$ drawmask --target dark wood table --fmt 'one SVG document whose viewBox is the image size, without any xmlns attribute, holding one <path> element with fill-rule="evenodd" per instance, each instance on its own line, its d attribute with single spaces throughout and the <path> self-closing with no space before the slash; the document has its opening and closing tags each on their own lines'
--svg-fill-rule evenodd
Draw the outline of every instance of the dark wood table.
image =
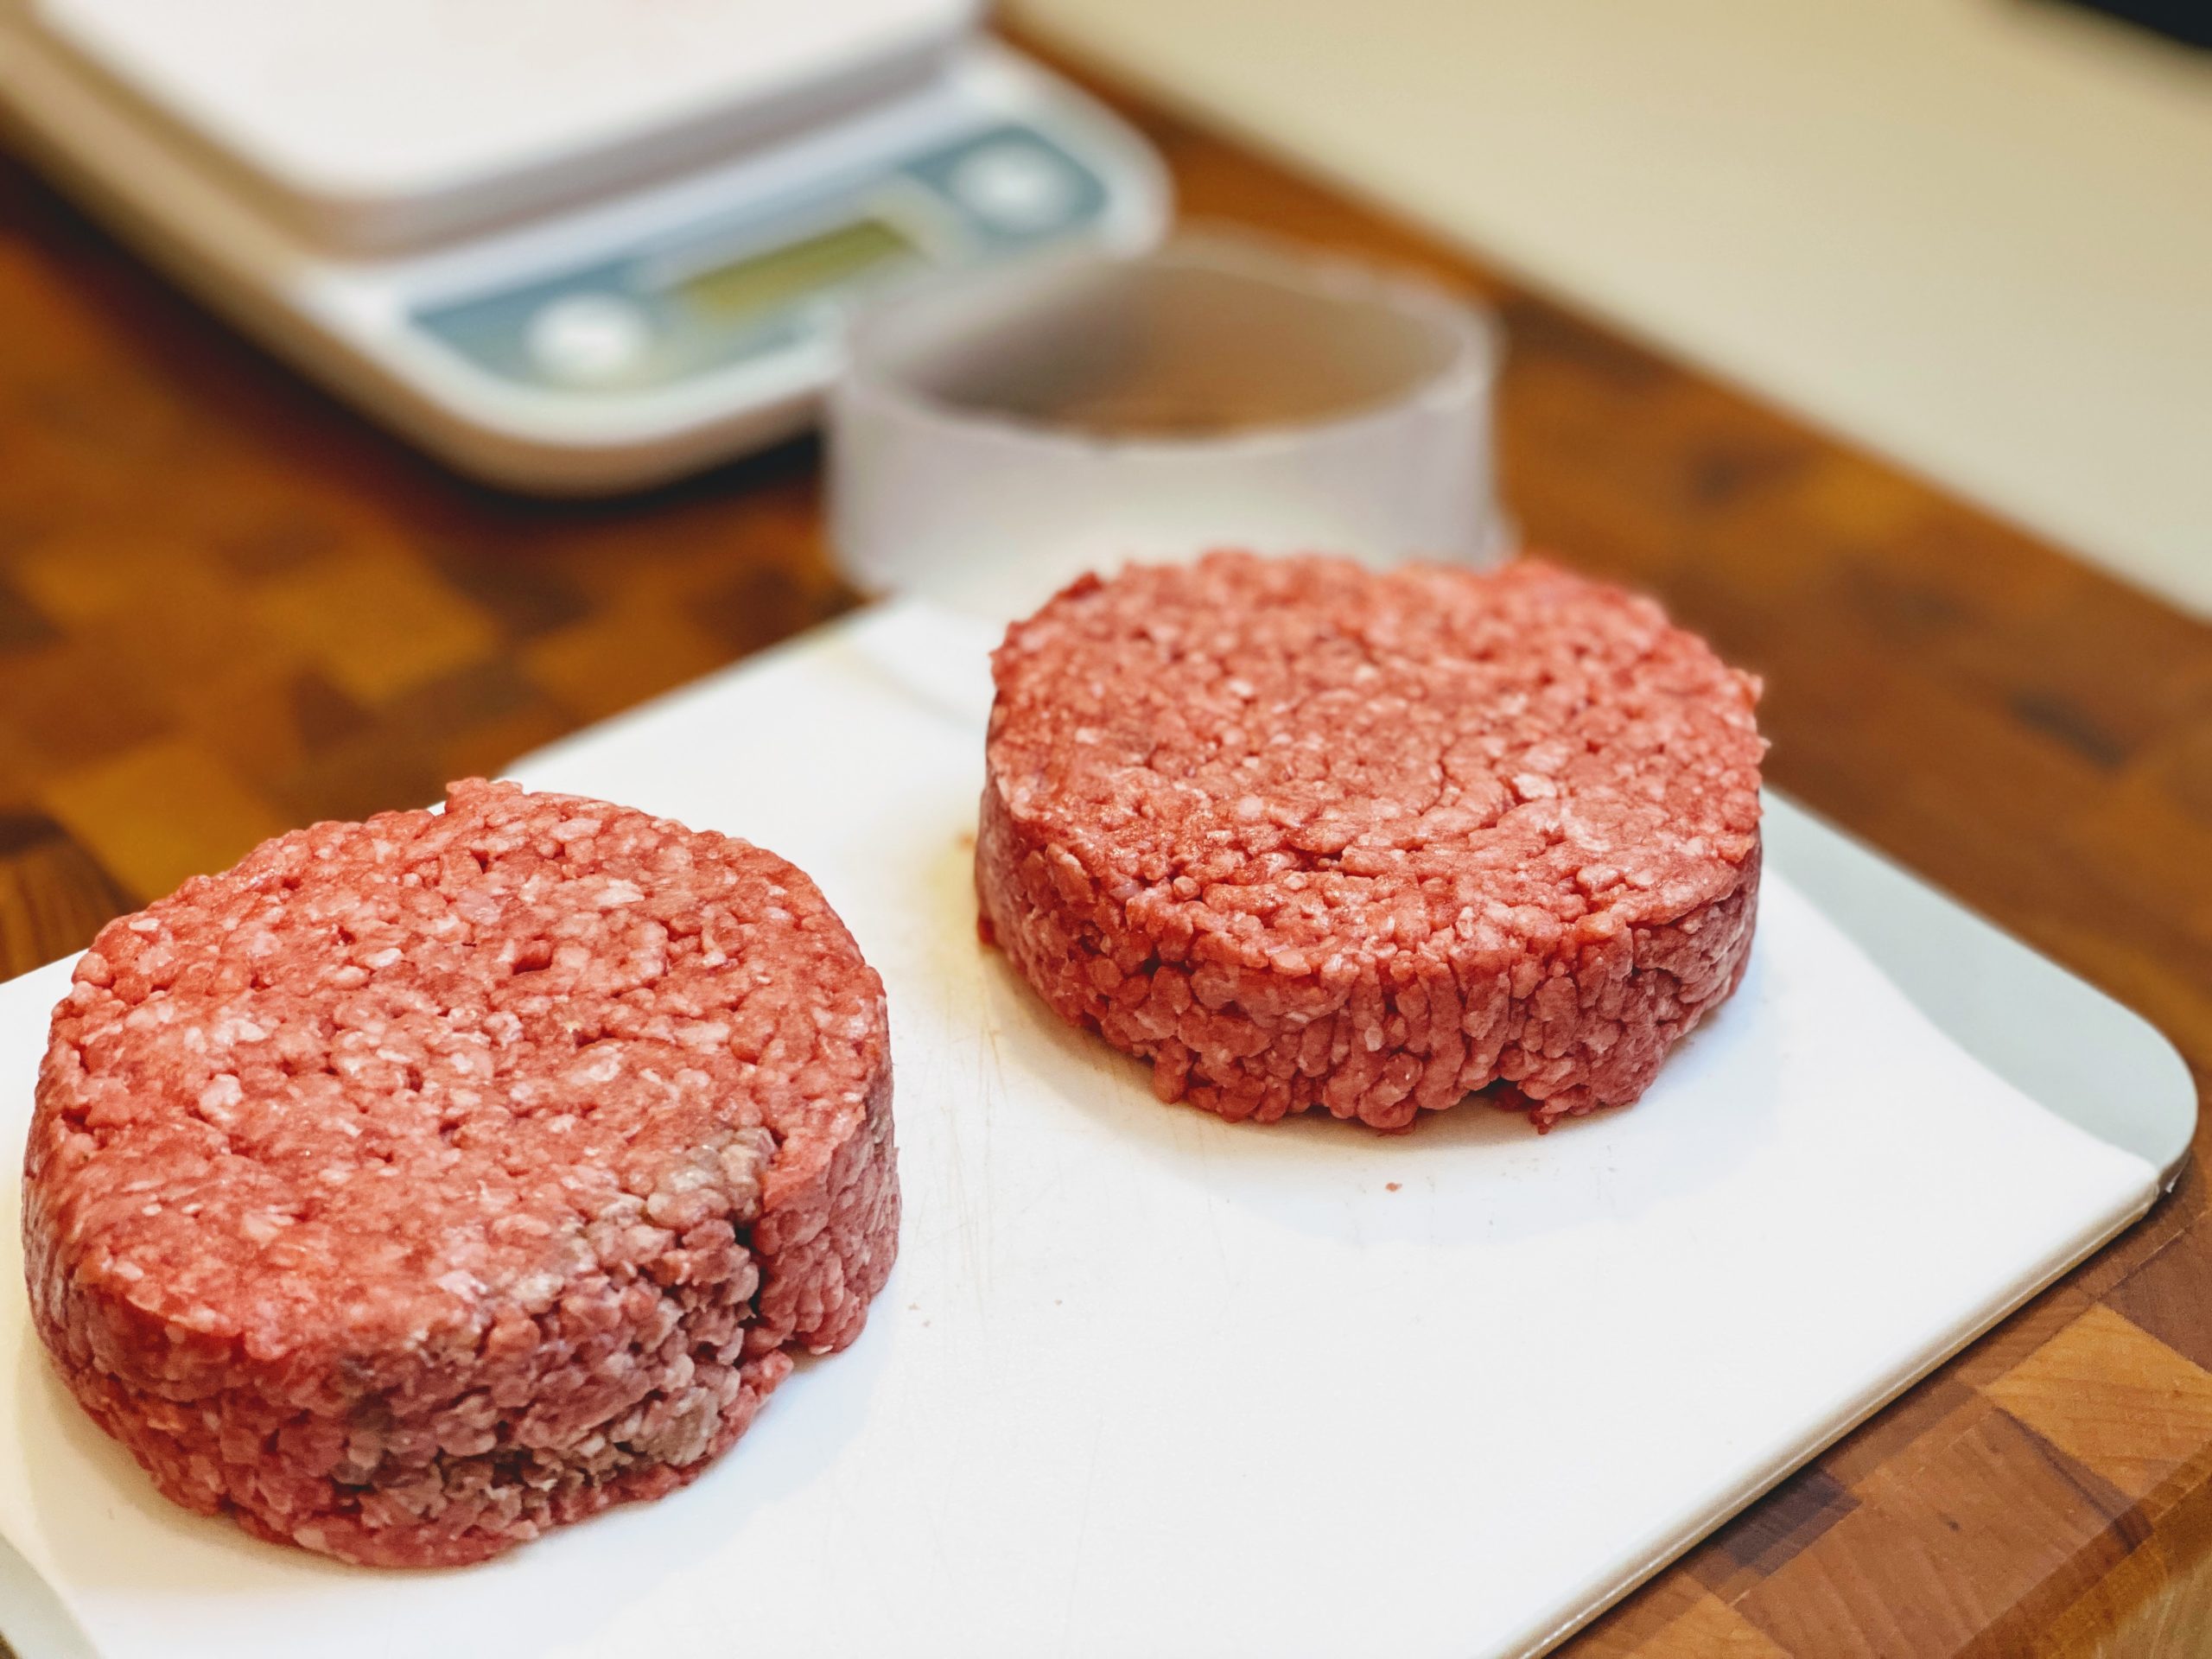
<svg viewBox="0 0 2212 1659">
<path fill-rule="evenodd" d="M 0 156 L 0 972 L 19 972 L 81 946 L 101 922 L 289 825 L 424 802 L 450 777 L 495 771 L 524 751 L 754 651 L 855 602 L 823 561 L 812 447 L 798 444 L 643 499 L 594 506 L 534 505 L 461 483 L 342 409 L 199 311 L 18 165 Z M 1510 343 L 1502 406 L 1503 487 L 1533 540 L 1583 567 L 1652 588 L 1730 657 L 1765 674 L 1772 779 L 2152 1017 L 2181 1045 L 2201 1079 L 2212 1062 L 2212 631 L 1914 479 L 1201 131 L 1135 111 L 1172 162 L 1188 210 L 1415 267 L 1497 308 Z M 2196 1160 L 2177 1189 L 2131 1235 L 1742 1516 L 1572 1644 L 1579 1656 L 2165 1655 L 2212 1645 L 2212 1235 Z"/>
</svg>

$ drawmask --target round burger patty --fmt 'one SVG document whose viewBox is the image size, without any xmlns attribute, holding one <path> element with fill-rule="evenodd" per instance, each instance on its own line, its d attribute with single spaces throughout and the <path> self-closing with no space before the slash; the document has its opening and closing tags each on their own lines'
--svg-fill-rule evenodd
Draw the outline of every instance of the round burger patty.
<svg viewBox="0 0 2212 1659">
<path fill-rule="evenodd" d="M 414 1566 L 468 1563 L 617 1503 L 660 1496 L 691 1479 L 739 1437 L 799 1349 L 823 1353 L 850 1343 L 893 1262 L 899 1217 L 884 997 L 846 929 L 804 874 L 754 846 L 597 802 L 474 781 L 454 786 L 445 808 L 295 831 L 99 934 L 54 1016 L 28 1154 L 23 1224 L 31 1300 L 39 1332 L 73 1394 L 180 1504 L 235 1517 L 253 1533 L 364 1564 Z"/>
<path fill-rule="evenodd" d="M 1673 1045 L 1738 982 L 1752 938 L 1759 861 L 1758 687 L 1645 600 L 1531 560 L 1489 573 L 1418 565 L 1378 574 L 1345 561 L 1226 554 L 1077 582 L 1009 631 L 998 652 L 976 866 L 984 929 L 1052 1009 L 1151 1064 L 1158 1096 L 1264 1122 L 1314 1108 L 1390 1129 L 1491 1086 L 1502 1103 L 1530 1108 L 1537 1126 L 1640 1096 Z"/>
</svg>

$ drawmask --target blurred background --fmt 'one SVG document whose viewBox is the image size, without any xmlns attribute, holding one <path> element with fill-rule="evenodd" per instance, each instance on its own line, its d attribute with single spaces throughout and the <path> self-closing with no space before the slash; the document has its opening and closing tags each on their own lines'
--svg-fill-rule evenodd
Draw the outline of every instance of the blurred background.
<svg viewBox="0 0 2212 1659">
<path fill-rule="evenodd" d="M 0 184 L 0 965 L 19 970 L 81 944 L 100 920 L 292 823 L 409 804 L 858 603 L 823 531 L 815 423 L 840 315 L 888 273 L 1065 245 L 1131 251 L 1180 221 L 1239 226 L 1424 279 L 1495 309 L 1505 346 L 1494 438 L 1509 522 L 1573 563 L 1647 586 L 1768 678 L 1777 779 L 2166 1019 L 2212 1031 L 2212 64 L 2196 7 L 2172 6 L 2158 29 L 2054 0 L 1027 0 L 988 20 L 963 0 L 847 0 L 795 14 L 747 0 L 288 8 L 257 0 L 14 0 L 0 15 L 9 133 Z M 728 365 L 769 346 L 784 353 L 766 382 Z M 889 177 L 862 214 L 846 177 Z"/>
<path fill-rule="evenodd" d="M 841 0 L 792 20 L 746 0 L 673 3 L 289 8 L 227 0 L 186 14 L 147 0 L 16 0 L 0 13 L 9 134 L 0 195 L 0 963 L 20 969 L 80 944 L 101 918 L 292 823 L 407 804 L 852 606 L 821 519 L 815 423 L 838 308 L 903 269 L 1064 245 L 1133 250 L 1180 220 L 1244 227 L 1414 275 L 1496 308 L 1506 345 L 1495 440 L 1510 522 L 1573 562 L 1645 584 L 1769 678 L 1779 779 L 2136 994 L 2211 1027 L 2212 951 L 2212 905 L 2177 935 L 2170 872 L 2212 868 L 2212 64 L 2195 6 L 2145 25 L 2056 0 L 1026 0 L 987 20 L 963 0 Z M 785 202 L 872 165 L 898 187 L 817 223 Z M 764 389 L 726 365 L 766 339 L 791 372 Z M 2050 877 L 2086 850 L 2107 891 L 2060 901 Z M 1967 791 L 1927 760 L 1929 730 L 1988 776 Z M 2167 947 L 2116 943 L 2115 912 L 2138 915 Z M 766 254 L 726 228 L 761 216 L 780 228 Z"/>
<path fill-rule="evenodd" d="M 1441 231 L 1507 271 L 1790 407 L 2193 610 L 2212 610 L 2212 57 L 2179 42 L 2212 34 L 2212 9 L 2184 3 L 2135 7 L 2179 38 L 2051 0 L 1866 0 L 1857 4 L 1682 0 L 1639 5 L 1370 0 L 1023 0 L 1013 15 L 1125 79 L 1309 170 Z"/>
</svg>

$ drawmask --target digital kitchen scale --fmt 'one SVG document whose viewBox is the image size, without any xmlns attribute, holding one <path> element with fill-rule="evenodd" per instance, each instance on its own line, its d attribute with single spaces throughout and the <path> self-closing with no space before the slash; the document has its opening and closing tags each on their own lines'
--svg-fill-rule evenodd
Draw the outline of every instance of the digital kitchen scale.
<svg viewBox="0 0 2212 1659">
<path fill-rule="evenodd" d="M 223 313 L 364 408 L 464 471 L 509 486 L 553 493 L 601 493 L 676 476 L 802 430 L 840 363 L 842 319 L 853 299 L 900 277 L 1077 247 L 1135 252 L 1160 239 L 1170 209 L 1164 169 L 1141 138 L 1088 98 L 979 34 L 976 0 L 0 0 L 0 105 L 35 153 L 123 232 Z"/>
</svg>

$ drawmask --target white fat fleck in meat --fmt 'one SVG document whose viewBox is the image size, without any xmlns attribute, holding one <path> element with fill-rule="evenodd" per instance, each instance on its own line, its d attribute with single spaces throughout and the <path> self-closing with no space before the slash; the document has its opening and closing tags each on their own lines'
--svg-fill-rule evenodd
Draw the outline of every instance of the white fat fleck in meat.
<svg viewBox="0 0 2212 1659">
<path fill-rule="evenodd" d="M 588 1052 L 588 1057 L 571 1068 L 568 1074 L 568 1081 L 574 1086 L 588 1087 L 609 1084 L 623 1073 L 625 1058 L 617 1046 L 596 1047 Z"/>
<path fill-rule="evenodd" d="M 238 1077 L 225 1072 L 216 1077 L 200 1090 L 195 1104 L 200 1116 L 219 1127 L 228 1128 L 238 1121 L 237 1109 L 244 1101 L 244 1092 Z"/>
</svg>

